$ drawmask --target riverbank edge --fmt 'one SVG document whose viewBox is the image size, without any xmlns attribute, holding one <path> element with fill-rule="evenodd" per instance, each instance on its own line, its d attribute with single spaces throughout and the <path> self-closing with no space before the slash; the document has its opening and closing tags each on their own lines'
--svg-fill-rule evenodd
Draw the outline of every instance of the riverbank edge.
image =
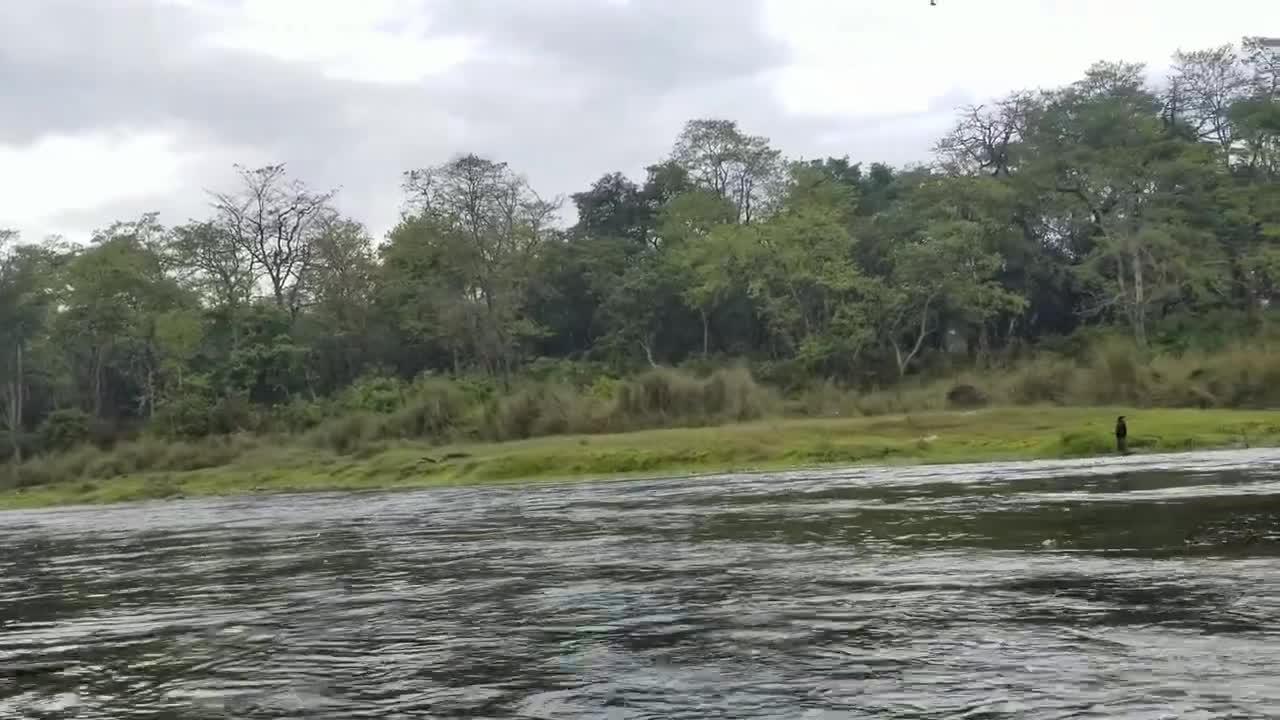
<svg viewBox="0 0 1280 720">
<path fill-rule="evenodd" d="M 74 478 L 48 485 L 0 491 L 0 510 L 185 498 L 281 493 L 415 489 L 478 484 L 628 479 L 845 467 L 1066 459 L 1114 454 L 1112 431 L 1116 415 L 1129 415 L 1131 451 L 1140 454 L 1235 448 L 1280 446 L 1280 412 L 1265 410 L 1217 410 L 1021 407 L 857 418 L 781 419 L 711 427 L 660 429 L 610 435 L 555 436 L 503 443 L 474 443 L 434 446 L 423 443 L 398 444 L 371 453 L 346 456 L 288 444 L 265 446 L 223 466 L 180 472 L 151 472 L 100 479 Z"/>
</svg>

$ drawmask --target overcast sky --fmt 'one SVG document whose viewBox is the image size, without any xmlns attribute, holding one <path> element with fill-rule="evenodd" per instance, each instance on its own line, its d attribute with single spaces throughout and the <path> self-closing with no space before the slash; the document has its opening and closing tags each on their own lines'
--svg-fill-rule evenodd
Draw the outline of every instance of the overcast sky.
<svg viewBox="0 0 1280 720">
<path fill-rule="evenodd" d="M 854 160 L 905 163 L 928 159 L 930 145 L 947 126 L 955 107 L 1016 89 L 1069 83 L 1096 59 L 1142 61 L 1159 70 L 1174 51 L 1237 42 L 1243 35 L 1280 35 L 1278 0 L 944 0 L 788 0 L 0 0 L 0 226 L 18 229 L 33 242 L 52 232 L 83 240 L 92 229 L 154 209 L 168 225 L 206 214 L 206 190 L 230 187 L 233 164 L 287 163 L 294 174 L 316 187 L 340 187 L 340 208 L 382 235 L 399 217 L 401 171 L 445 161 L 458 152 L 475 152 L 509 162 L 547 196 L 578 191 L 605 172 L 620 170 L 639 178 L 645 165 L 663 158 L 684 121 L 696 117 L 729 117 L 792 156 L 850 155 Z"/>
</svg>

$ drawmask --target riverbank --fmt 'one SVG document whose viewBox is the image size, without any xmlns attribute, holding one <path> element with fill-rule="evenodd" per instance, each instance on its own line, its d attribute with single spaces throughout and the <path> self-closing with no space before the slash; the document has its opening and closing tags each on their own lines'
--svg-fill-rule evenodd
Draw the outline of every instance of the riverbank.
<svg viewBox="0 0 1280 720">
<path fill-rule="evenodd" d="M 343 455 L 299 445 L 275 444 L 252 448 L 221 466 L 189 471 L 125 474 L 107 479 L 64 478 L 50 484 L 0 491 L 0 508 L 12 509 L 74 504 L 97 504 L 152 499 L 280 492 L 414 488 L 480 483 L 605 478 L 880 464 L 943 463 L 1085 457 L 1114 453 L 1111 431 L 1116 414 L 1130 415 L 1130 448 L 1137 453 L 1280 445 L 1280 412 L 1262 411 L 1029 407 L 857 418 L 785 419 L 711 427 L 655 430 L 607 435 L 559 436 L 504 443 L 479 443 L 436 446 L 420 443 L 399 444 L 368 453 Z"/>
</svg>

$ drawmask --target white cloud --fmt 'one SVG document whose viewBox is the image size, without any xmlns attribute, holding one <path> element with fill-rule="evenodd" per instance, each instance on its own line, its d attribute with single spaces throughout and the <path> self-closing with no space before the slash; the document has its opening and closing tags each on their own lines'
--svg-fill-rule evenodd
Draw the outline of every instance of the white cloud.
<svg viewBox="0 0 1280 720">
<path fill-rule="evenodd" d="M 432 35 L 429 20 L 415 0 L 360 0 L 356 2 L 304 0 L 242 0 L 238 6 L 203 4 L 198 6 L 215 27 L 202 41 L 209 46 L 260 54 L 284 61 L 314 64 L 331 77 L 374 83 L 411 84 L 455 67 L 473 54 L 476 42 L 466 37 Z"/>
<path fill-rule="evenodd" d="M 21 147 L 0 146 L 0 192 L 5 208 L 0 223 L 15 226 L 30 237 L 58 230 L 47 225 L 54 216 L 68 212 L 90 210 L 143 196 L 171 191 L 181 176 L 185 162 L 172 137 L 162 133 L 148 133 L 126 136 L 102 132 L 76 136 L 55 135 L 42 138 L 32 145 Z"/>
<path fill-rule="evenodd" d="M 319 187 L 342 187 L 341 208 L 380 231 L 395 222 L 400 201 L 399 172 L 469 150 L 489 154 L 527 173 L 545 196 L 576 192 L 607 171 L 638 172 L 667 153 L 681 122 L 693 117 L 728 116 L 795 156 L 848 155 L 855 161 L 905 163 L 927 159 L 930 146 L 952 120 L 954 107 L 1030 87 L 1068 84 L 1098 59 L 1145 61 L 1160 69 L 1174 51 L 1236 42 L 1244 35 L 1280 33 L 1274 0 L 1217 0 L 1210 9 L 1173 0 L 936 0 L 784 0 L 766 0 L 758 27 L 753 3 L 739 0 L 584 0 L 44 0 L 0 4 L 0 110 L 0 226 L 16 225 L 34 238 L 51 231 L 78 237 L 111 219 L 154 208 L 171 224 L 204 211 L 204 189 L 232 183 L 231 163 L 287 162 L 298 176 Z"/>
<path fill-rule="evenodd" d="M 768 0 L 765 25 L 792 48 L 796 62 L 774 74 L 776 92 L 787 108 L 796 113 L 867 117 L 929 112 L 937 99 L 962 95 L 979 102 L 1017 89 L 1058 86 L 1078 79 L 1089 65 L 1100 60 L 1127 60 L 1164 68 L 1176 49 L 1195 49 L 1238 42 L 1242 36 L 1280 32 L 1275 0 L 1218 0 L 1211 8 L 1168 0 L 938 0 L 934 7 L 925 0 Z M 1272 18 L 1270 29 L 1261 21 Z"/>
<path fill-rule="evenodd" d="M 0 144 L 0 200 L 0 226 L 15 229 L 31 242 L 55 233 L 79 240 L 97 228 L 98 222 L 90 219 L 106 208 L 132 207 L 167 210 L 165 221 L 181 221 L 175 211 L 198 209 L 206 200 L 203 188 L 190 182 L 188 178 L 230 175 L 224 152 L 209 148 L 197 152 L 176 133 L 159 131 L 132 133 L 103 131 L 71 135 L 47 135 L 32 144 L 19 147 Z"/>
</svg>

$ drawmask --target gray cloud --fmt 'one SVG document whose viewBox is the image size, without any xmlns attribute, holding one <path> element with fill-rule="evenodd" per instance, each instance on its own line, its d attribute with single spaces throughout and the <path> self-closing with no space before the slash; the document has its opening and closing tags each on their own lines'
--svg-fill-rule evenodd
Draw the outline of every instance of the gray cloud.
<svg viewBox="0 0 1280 720">
<path fill-rule="evenodd" d="M 75 133 L 100 129 L 172 129 L 193 146 L 230 148 L 269 161 L 283 161 L 314 186 L 341 187 L 342 208 L 382 232 L 394 221 L 400 203 L 399 176 L 404 169 L 441 162 L 457 152 L 474 151 L 509 161 L 546 194 L 573 192 L 612 169 L 634 172 L 664 155 L 683 121 L 698 115 L 736 118 L 750 131 L 770 135 L 787 152 L 849 152 L 884 130 L 875 124 L 788 116 L 773 97 L 763 75 L 787 62 L 786 50 L 763 30 L 757 1 L 579 0 L 460 0 L 429 4 L 432 33 L 474 38 L 480 51 L 448 72 L 413 85 L 376 84 L 328 77 L 318 67 L 247 52 L 212 48 L 198 41 L 209 31 L 200 12 L 145 0 L 35 0 L 0 5 L 0 143 L 21 146 L 51 132 Z M 203 210 L 203 189 L 226 173 L 207 167 L 169 194 L 92 211 L 67 212 L 57 226 L 84 230 L 152 207 L 171 223 Z M 253 159 L 227 156 L 224 165 Z"/>
</svg>

